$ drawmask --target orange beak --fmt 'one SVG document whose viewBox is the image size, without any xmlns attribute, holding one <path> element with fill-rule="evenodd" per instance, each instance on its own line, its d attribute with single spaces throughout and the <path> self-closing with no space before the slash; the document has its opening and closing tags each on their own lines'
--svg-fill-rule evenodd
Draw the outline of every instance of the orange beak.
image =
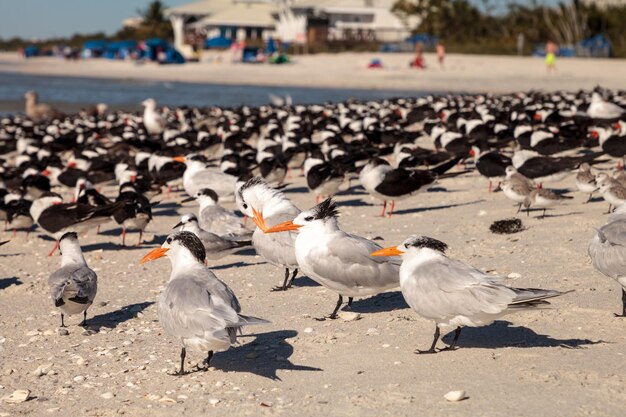
<svg viewBox="0 0 626 417">
<path fill-rule="evenodd" d="M 542 120 L 542 116 L 540 114 L 536 113 L 533 117 L 535 121 L 540 121 Z"/>
<path fill-rule="evenodd" d="M 269 229 L 264 221 L 262 214 L 262 213 L 253 208 L 252 207 L 253 214 L 252 221 L 265 233 L 266 233 L 268 229 Z"/>
<path fill-rule="evenodd" d="M 599 138 L 599 133 L 596 131 L 592 131 L 591 134 L 592 138 L 597 139 Z"/>
<path fill-rule="evenodd" d="M 397 245 L 392 247 L 384 248 L 374 252 L 369 255 L 373 256 L 399 256 L 403 254 L 404 253 L 397 249 Z"/>
<path fill-rule="evenodd" d="M 185 162 L 185 157 L 183 156 L 177 156 L 173 158 L 173 160 L 184 164 Z"/>
<path fill-rule="evenodd" d="M 264 230 L 264 233 L 273 233 L 287 231 L 291 231 L 299 229 L 299 228 L 303 226 L 294 224 L 292 221 L 285 221 L 287 222 L 280 223 L 266 230 Z"/>
<path fill-rule="evenodd" d="M 48 170 L 46 169 L 41 172 L 42 175 L 47 177 L 48 176 L 52 173 Z"/>
<path fill-rule="evenodd" d="M 170 250 L 167 248 L 162 248 L 160 247 L 153 250 L 146 255 L 141 259 L 140 264 L 143 264 L 147 262 L 155 260 L 164 256 Z"/>
</svg>

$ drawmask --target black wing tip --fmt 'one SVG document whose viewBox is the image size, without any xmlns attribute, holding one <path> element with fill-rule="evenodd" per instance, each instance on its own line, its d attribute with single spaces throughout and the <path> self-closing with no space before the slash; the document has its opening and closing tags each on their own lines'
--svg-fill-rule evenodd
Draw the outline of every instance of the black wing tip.
<svg viewBox="0 0 626 417">
<path fill-rule="evenodd" d="M 89 303 L 89 299 L 87 296 L 81 297 L 76 296 L 74 297 L 68 299 L 68 300 L 78 304 L 87 304 Z"/>
</svg>

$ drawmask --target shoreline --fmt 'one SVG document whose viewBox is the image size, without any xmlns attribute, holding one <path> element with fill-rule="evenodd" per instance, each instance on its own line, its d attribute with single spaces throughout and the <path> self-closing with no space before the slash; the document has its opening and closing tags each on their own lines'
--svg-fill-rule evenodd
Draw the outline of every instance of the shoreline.
<svg viewBox="0 0 626 417">
<path fill-rule="evenodd" d="M 265 64 L 250 64 L 230 63 L 230 53 L 204 53 L 202 62 L 173 66 L 161 66 L 152 63 L 138 64 L 132 62 L 95 59 L 73 62 L 54 57 L 22 58 L 15 53 L 0 53 L 0 73 L 96 78 L 136 81 L 165 81 L 204 84 L 279 87 L 304 87 L 336 89 L 391 90 L 440 93 L 451 92 L 484 93 L 502 93 L 535 89 L 548 90 L 567 90 L 590 89 L 598 85 L 607 88 L 626 88 L 623 76 L 626 72 L 626 60 L 604 59 L 561 58 L 557 60 L 557 72 L 550 75 L 546 74 L 544 60 L 535 57 L 493 56 L 449 54 L 446 59 L 446 68 L 437 67 L 435 54 L 424 54 L 428 69 L 420 70 L 408 68 L 408 63 L 414 55 L 405 53 L 349 53 L 294 56 L 293 63 L 281 66 Z M 385 67 L 381 69 L 366 69 L 368 62 L 376 58 L 381 59 Z M 213 63 L 206 61 L 213 58 Z"/>
</svg>

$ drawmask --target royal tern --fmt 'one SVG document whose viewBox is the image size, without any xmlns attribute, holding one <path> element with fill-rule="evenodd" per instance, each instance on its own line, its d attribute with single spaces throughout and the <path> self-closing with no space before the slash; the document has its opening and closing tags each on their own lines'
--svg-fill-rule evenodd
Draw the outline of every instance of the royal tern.
<svg viewBox="0 0 626 417">
<path fill-rule="evenodd" d="M 220 236 L 205 230 L 200 227 L 197 217 L 193 214 L 186 214 L 181 217 L 181 221 L 174 226 L 173 229 L 180 228 L 179 231 L 187 231 L 196 235 L 203 243 L 206 253 L 207 259 L 220 259 L 246 247 L 252 245 L 252 241 L 237 241 L 228 239 L 226 236 Z"/>
<path fill-rule="evenodd" d="M 335 319 L 345 296 L 349 298 L 348 306 L 351 306 L 353 297 L 371 296 L 398 287 L 400 260 L 391 258 L 373 258 L 368 255 L 381 247 L 375 243 L 362 237 L 344 232 L 339 227 L 337 216 L 338 212 L 335 202 L 330 197 L 313 208 L 299 214 L 295 219 L 278 224 L 266 230 L 268 234 L 287 231 L 299 231 L 295 243 L 295 251 L 298 264 L 305 274 L 322 285 L 338 294 L 338 300 L 335 308 L 328 318 Z"/>
<path fill-rule="evenodd" d="M 222 236 L 226 235 L 236 240 L 250 240 L 252 236 L 252 231 L 245 227 L 240 217 L 229 211 L 218 204 L 219 197 L 212 189 L 206 188 L 198 191 L 195 195 L 183 200 L 182 203 L 195 200 L 199 203 L 198 214 L 198 220 L 201 228 L 215 234 Z"/>
<path fill-rule="evenodd" d="M 265 231 L 270 227 L 295 217 L 301 212 L 282 192 L 270 187 L 260 177 L 254 177 L 244 183 L 239 189 L 236 196 L 236 202 L 240 211 L 252 219 L 257 226 L 252 236 L 252 242 L 256 251 L 264 260 L 273 265 L 285 269 L 285 274 L 282 287 L 274 287 L 274 290 L 287 290 L 292 284 L 298 272 L 298 264 L 295 252 L 295 246 L 296 232 L 277 234 L 266 234 Z M 293 271 L 290 279 L 290 269 Z"/>
<path fill-rule="evenodd" d="M 186 193 L 190 196 L 195 196 L 201 189 L 209 188 L 216 192 L 220 198 L 232 198 L 235 191 L 235 185 L 237 181 L 237 177 L 221 172 L 215 168 L 211 167 L 207 167 L 207 160 L 204 156 L 197 154 L 190 154 L 185 157 L 175 157 L 174 160 L 186 163 L 186 168 L 183 175 L 183 187 Z"/>
<path fill-rule="evenodd" d="M 608 221 L 605 225 L 598 229 L 588 246 L 588 253 L 596 270 L 597 270 L 606 276 L 616 280 L 622 286 L 622 313 L 614 316 L 622 317 L 626 317 L 626 205 L 622 205 L 616 209 L 614 213 L 609 217 Z"/>
<path fill-rule="evenodd" d="M 50 275 L 48 282 L 53 302 L 61 311 L 61 327 L 65 327 L 64 320 L 64 314 L 73 315 L 83 313 L 83 319 L 82 326 L 86 325 L 87 310 L 92 304 L 97 292 L 97 275 L 87 264 L 83 256 L 76 232 L 69 232 L 60 237 L 59 244 L 61 255 L 61 268 Z"/>
<path fill-rule="evenodd" d="M 454 350 L 463 326 L 476 327 L 488 325 L 502 316 L 511 312 L 537 307 L 549 304 L 545 299 L 565 294 L 563 292 L 530 288 L 526 289 L 509 287 L 501 283 L 502 278 L 487 274 L 461 261 L 448 258 L 444 253 L 448 246 L 439 240 L 423 236 L 411 236 L 400 245 L 382 249 L 371 254 L 375 257 L 402 256 L 402 264 L 400 268 L 400 287 L 405 300 L 421 317 L 434 321 L 436 325 L 433 342 L 430 348 L 424 352 L 419 350 L 415 353 L 436 353 L 435 347 L 440 336 L 440 327 L 456 327 L 452 344 L 442 350 Z"/>
<path fill-rule="evenodd" d="M 243 326 L 269 323 L 265 320 L 240 314 L 241 307 L 233 291 L 223 282 L 217 278 L 205 264 L 205 249 L 199 238 L 191 232 L 182 231 L 169 235 L 164 244 L 150 252 L 141 260 L 141 264 L 166 256 L 170 259 L 172 267 L 169 281 L 158 301 L 158 316 L 165 333 L 177 341 L 182 345 L 179 375 L 183 375 L 187 348 L 209 353 L 204 363 L 209 367 L 214 351 L 226 351 L 237 339 L 237 333 Z"/>
</svg>

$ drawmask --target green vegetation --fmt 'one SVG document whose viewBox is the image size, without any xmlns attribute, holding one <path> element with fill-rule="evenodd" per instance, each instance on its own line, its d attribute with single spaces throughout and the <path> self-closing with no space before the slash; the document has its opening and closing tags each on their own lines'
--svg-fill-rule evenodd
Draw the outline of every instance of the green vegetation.
<svg viewBox="0 0 626 417">
<path fill-rule="evenodd" d="M 626 17 L 626 6 L 611 6 L 601 9 L 594 5 L 586 5 L 577 0 L 559 4 L 555 7 L 544 6 L 535 1 L 525 5 L 518 4 L 513 0 L 507 3 L 506 9 L 495 15 L 495 0 L 482 0 L 483 7 L 479 8 L 467 0 L 398 0 L 392 9 L 400 16 L 419 15 L 424 20 L 414 31 L 429 33 L 437 36 L 446 43 L 447 50 L 451 52 L 513 54 L 517 53 L 517 41 L 520 34 L 524 36 L 524 54 L 530 53 L 535 45 L 550 40 L 562 45 L 573 45 L 585 38 L 598 34 L 604 34 L 612 43 L 614 56 L 626 58 L 626 33 L 623 28 Z"/>
</svg>

